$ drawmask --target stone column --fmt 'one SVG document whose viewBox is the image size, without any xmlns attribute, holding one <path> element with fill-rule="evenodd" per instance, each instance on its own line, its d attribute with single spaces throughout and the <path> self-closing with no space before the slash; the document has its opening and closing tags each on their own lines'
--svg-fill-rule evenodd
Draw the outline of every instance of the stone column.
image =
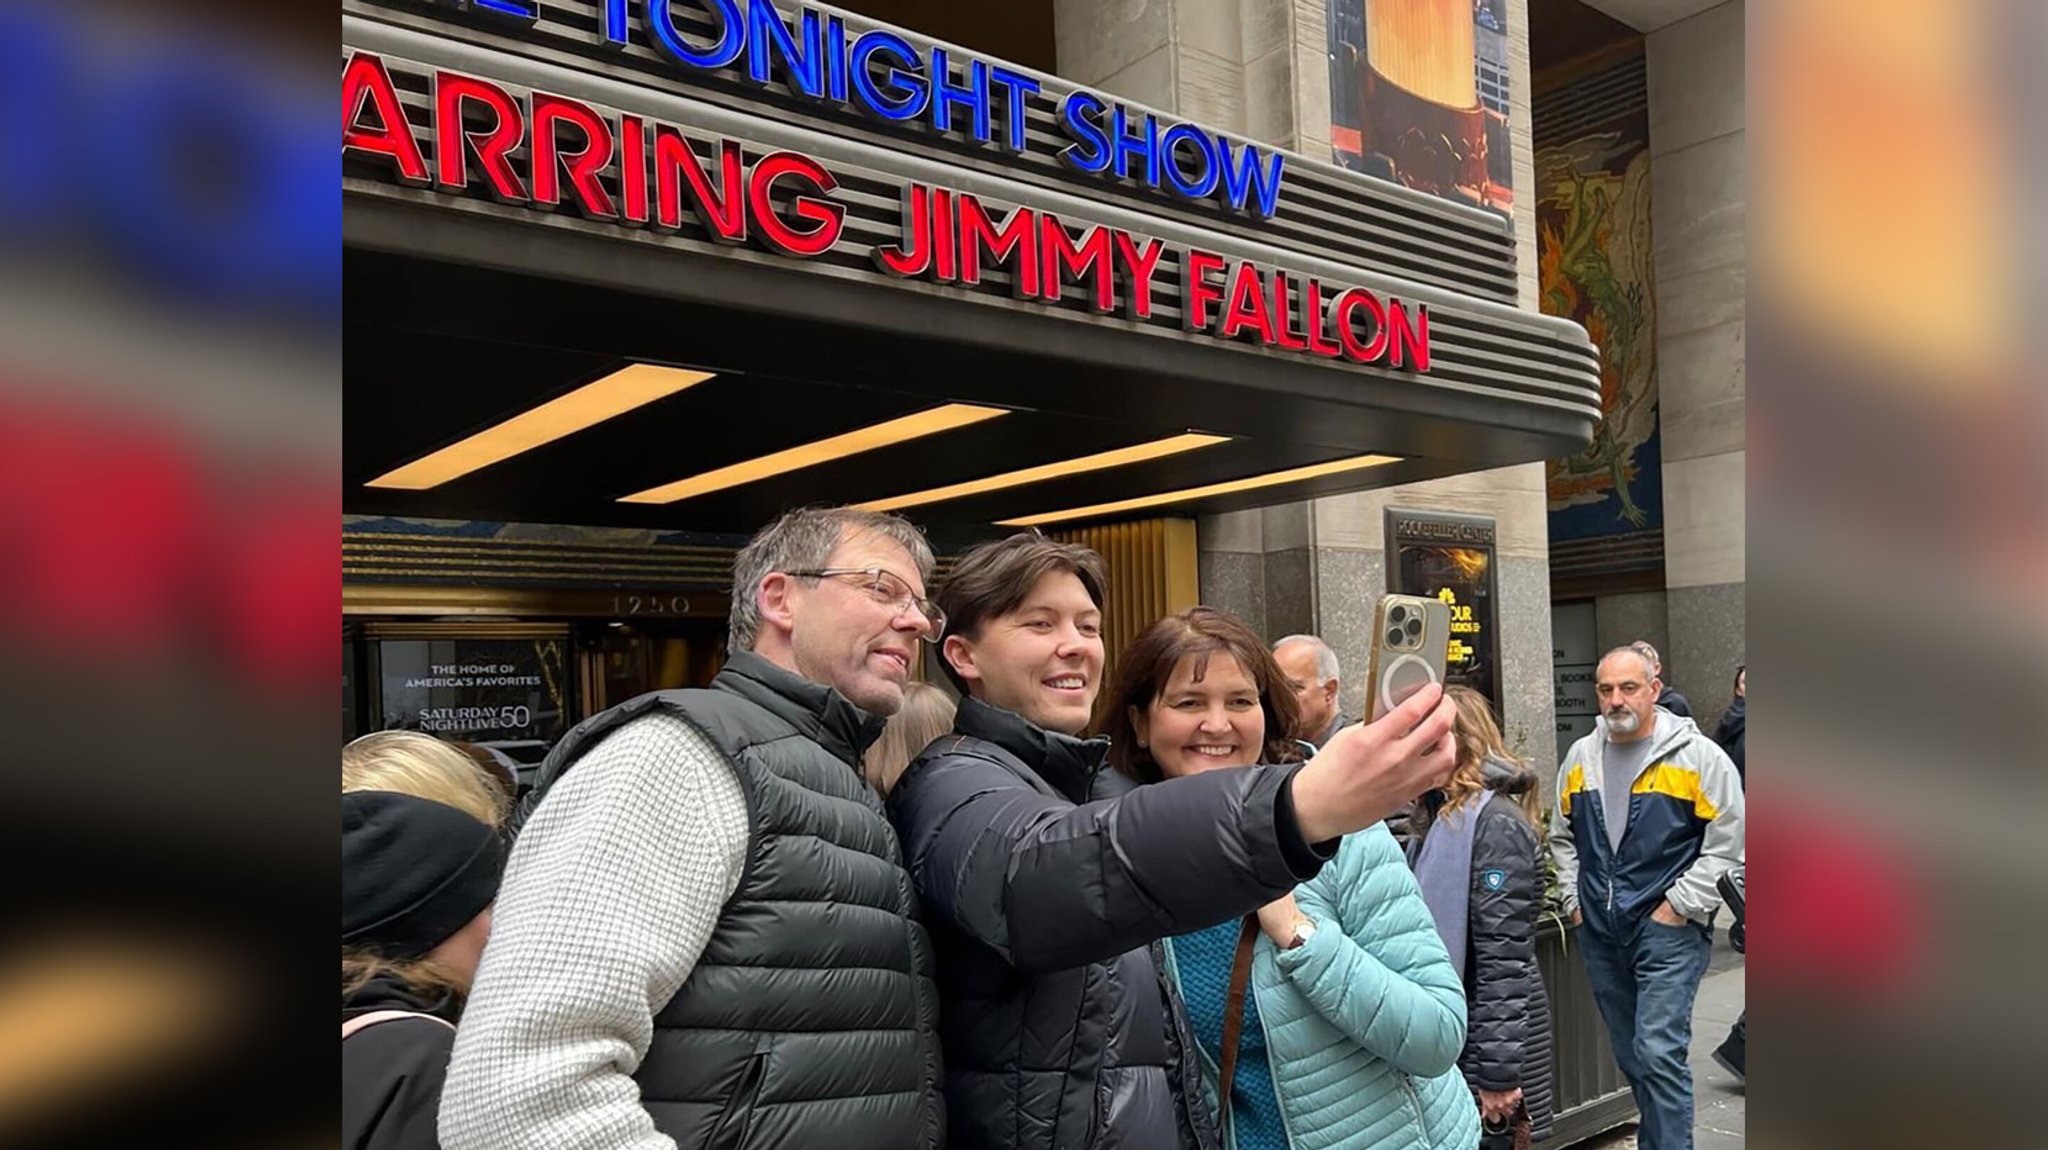
<svg viewBox="0 0 2048 1150">
<path fill-rule="evenodd" d="M 1057 72 L 1066 79 L 1238 134 L 1246 131 L 1246 90 L 1239 0 L 1054 0 Z"/>
<path fill-rule="evenodd" d="M 1300 42 L 1291 30 L 1291 13 L 1276 24 L 1271 18 L 1283 0 L 1053 0 L 1058 73 L 1071 81 L 1219 128 L 1264 139 L 1294 138 L 1294 116 L 1284 102 L 1295 87 L 1289 54 Z M 1238 615 L 1263 633 L 1269 631 L 1266 603 L 1267 547 L 1263 512 L 1254 510 L 1204 518 L 1197 527 L 1199 579 L 1203 602 Z M 1260 97 L 1249 90 L 1246 62 L 1248 42 L 1254 57 Z M 1326 81 L 1323 120 L 1327 122 Z"/>
<path fill-rule="evenodd" d="M 1745 196 L 1744 2 L 1731 0 L 1651 32 L 1646 39 L 1650 127 L 1655 280 L 1658 302 L 1656 343 L 1663 442 L 1666 574 L 1669 643 L 1662 647 L 1668 675 L 1689 698 L 1702 725 L 1710 728 L 1731 699 L 1733 666 L 1743 656 L 1745 608 Z"/>
<path fill-rule="evenodd" d="M 1198 579 L 1201 602 L 1239 616 L 1258 632 L 1271 638 L 1273 634 L 1266 622 L 1264 552 L 1261 512 L 1254 510 L 1201 517 L 1197 522 Z"/>
<path fill-rule="evenodd" d="M 1237 615 L 1270 640 L 1289 634 L 1318 631 L 1317 555 L 1313 542 L 1312 503 L 1295 502 L 1258 509 L 1202 517 L 1196 526 L 1202 602 Z"/>
<path fill-rule="evenodd" d="M 1328 11 L 1321 0 L 1054 0 L 1058 73 L 1066 78 L 1212 126 L 1325 160 L 1330 157 L 1327 43 Z"/>
</svg>

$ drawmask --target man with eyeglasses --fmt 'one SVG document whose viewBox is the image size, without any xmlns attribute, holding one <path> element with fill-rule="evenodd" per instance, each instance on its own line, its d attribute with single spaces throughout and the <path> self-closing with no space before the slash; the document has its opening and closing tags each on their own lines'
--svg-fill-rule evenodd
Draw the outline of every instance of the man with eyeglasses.
<svg viewBox="0 0 2048 1150">
<path fill-rule="evenodd" d="M 728 661 L 708 689 L 647 694 L 582 722 L 551 751 L 528 807 L 496 905 L 493 932 L 459 1030 L 441 1108 L 440 1141 L 451 1150 L 833 1146 L 839 1150 L 932 1150 L 945 1142 L 932 950 L 895 834 L 859 770 L 862 755 L 900 704 L 920 643 L 938 637 L 945 621 L 923 592 L 933 558 L 918 530 L 898 517 L 844 509 L 794 511 L 759 533 L 736 558 Z"/>
</svg>

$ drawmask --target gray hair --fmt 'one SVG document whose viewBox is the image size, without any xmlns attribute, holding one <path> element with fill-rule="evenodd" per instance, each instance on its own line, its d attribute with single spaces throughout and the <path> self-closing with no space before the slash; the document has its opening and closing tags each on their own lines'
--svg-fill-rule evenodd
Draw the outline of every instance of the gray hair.
<svg viewBox="0 0 2048 1150">
<path fill-rule="evenodd" d="M 1628 648 L 1642 656 L 1647 662 L 1651 671 L 1656 673 L 1661 671 L 1661 656 L 1655 647 L 1646 640 L 1638 640 L 1628 644 Z"/>
<path fill-rule="evenodd" d="M 1650 645 L 1639 642 L 1609 650 L 1601 658 L 1600 663 L 1604 664 L 1608 659 L 1618 655 L 1631 655 L 1642 662 L 1646 678 L 1655 680 L 1658 676 L 1658 665 L 1653 661 L 1654 647 L 1647 653 L 1642 649 Z"/>
<path fill-rule="evenodd" d="M 931 580 L 935 559 L 920 529 L 900 516 L 842 507 L 797 509 L 786 514 L 756 534 L 735 558 L 729 621 L 728 653 L 752 652 L 756 645 L 761 621 L 758 596 L 761 584 L 770 573 L 824 568 L 843 540 L 867 531 L 899 544 L 915 562 L 921 581 Z"/>
<path fill-rule="evenodd" d="M 1331 647 L 1319 637 L 1311 634 L 1293 634 L 1278 640 L 1271 648 L 1276 652 L 1286 644 L 1298 642 L 1309 644 L 1315 654 L 1318 682 L 1325 682 L 1341 679 L 1339 659 Z"/>
</svg>

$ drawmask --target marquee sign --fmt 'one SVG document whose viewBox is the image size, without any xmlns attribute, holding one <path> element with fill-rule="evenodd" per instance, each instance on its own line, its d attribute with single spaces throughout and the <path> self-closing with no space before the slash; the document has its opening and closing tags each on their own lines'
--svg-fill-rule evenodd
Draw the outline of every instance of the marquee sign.
<svg viewBox="0 0 2048 1150">
<path fill-rule="evenodd" d="M 658 232 L 697 228 L 723 245 L 754 244 L 790 259 L 809 260 L 862 245 L 873 265 L 894 278 L 972 287 L 991 271 L 1007 277 L 1016 298 L 1051 304 L 1074 294 L 1092 310 L 1146 320 L 1171 299 L 1186 331 L 1307 356 L 1423 372 L 1432 365 L 1428 306 L 1273 266 L 1021 204 L 996 206 L 981 196 L 920 179 L 903 182 L 898 233 L 879 244 L 853 234 L 833 167 L 800 151 L 749 149 L 744 142 L 538 90 L 523 93 L 480 75 L 392 60 L 368 51 L 346 51 L 342 82 L 342 155 L 371 163 L 401 184 L 466 195 L 475 179 L 496 202 L 542 211 L 571 210 L 589 220 Z M 408 120 L 401 91 L 426 91 L 424 131 Z"/>
</svg>

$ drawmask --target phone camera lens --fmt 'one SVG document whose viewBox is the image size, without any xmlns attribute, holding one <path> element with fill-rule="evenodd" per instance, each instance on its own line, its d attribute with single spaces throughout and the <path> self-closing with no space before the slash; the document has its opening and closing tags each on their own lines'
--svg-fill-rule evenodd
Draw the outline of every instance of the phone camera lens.
<svg viewBox="0 0 2048 1150">
<path fill-rule="evenodd" d="M 1417 638 L 1421 636 L 1423 628 L 1423 623 L 1421 618 L 1409 618 L 1405 625 L 1405 630 L 1410 637 Z"/>
<path fill-rule="evenodd" d="M 1388 611 L 1388 620 L 1391 625 L 1400 626 L 1408 616 L 1408 608 L 1404 605 L 1395 605 Z"/>
<path fill-rule="evenodd" d="M 1390 628 L 1387 633 L 1387 641 L 1390 646 L 1399 646 L 1403 645 L 1404 639 L 1404 631 L 1400 628 Z"/>
</svg>

